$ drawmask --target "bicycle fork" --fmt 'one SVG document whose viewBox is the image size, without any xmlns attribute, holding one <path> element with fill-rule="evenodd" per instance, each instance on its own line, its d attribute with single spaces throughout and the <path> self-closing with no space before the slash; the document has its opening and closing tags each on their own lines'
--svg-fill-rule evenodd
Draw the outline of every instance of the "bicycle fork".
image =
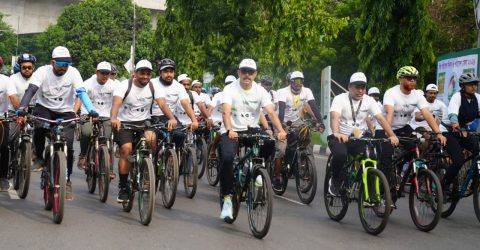
<svg viewBox="0 0 480 250">
<path fill-rule="evenodd" d="M 367 167 L 366 166 L 367 163 L 371 163 L 374 166 L 378 163 L 374 160 L 370 159 L 365 159 L 361 161 L 362 169 L 362 178 L 364 190 L 365 198 L 366 201 L 370 201 L 370 197 L 369 188 L 367 180 L 368 176 L 368 171 L 371 169 L 376 169 L 376 167 Z M 374 181 L 375 181 L 375 194 L 377 199 L 380 200 L 380 182 L 378 177 L 376 177 Z"/>
</svg>

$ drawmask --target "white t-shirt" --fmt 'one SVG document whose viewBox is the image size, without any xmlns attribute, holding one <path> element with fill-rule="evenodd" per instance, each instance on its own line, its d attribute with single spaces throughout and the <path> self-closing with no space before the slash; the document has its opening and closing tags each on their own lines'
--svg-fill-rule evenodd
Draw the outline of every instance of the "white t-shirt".
<svg viewBox="0 0 480 250">
<path fill-rule="evenodd" d="M 303 87 L 299 95 L 294 95 L 291 91 L 289 86 L 281 89 L 277 91 L 278 102 L 283 102 L 286 104 L 285 109 L 284 121 L 285 123 L 289 121 L 295 122 L 301 119 L 301 115 L 305 103 L 311 100 L 315 100 L 312 92 L 309 88 Z M 269 97 L 270 99 L 270 94 Z"/>
<path fill-rule="evenodd" d="M 428 103 L 424 97 L 416 91 L 412 90 L 410 94 L 408 95 L 403 94 L 400 89 L 400 85 L 396 85 L 385 92 L 384 99 L 384 106 L 393 106 L 394 110 L 393 120 L 392 125 L 392 129 L 399 129 L 410 123 L 415 108 L 422 109 L 428 107 Z"/>
<path fill-rule="evenodd" d="M 103 85 L 100 85 L 97 80 L 97 76 L 93 74 L 93 76 L 85 81 L 84 84 L 86 91 L 92 102 L 96 111 L 97 111 L 100 117 L 110 117 L 110 112 L 112 107 L 113 95 L 114 90 L 121 84 L 115 85 L 114 81 L 110 79 Z M 88 114 L 86 109 L 82 103 L 81 112 L 83 114 Z"/>
<path fill-rule="evenodd" d="M 460 92 L 456 92 L 451 98 L 447 109 L 448 111 L 447 115 L 445 115 L 442 120 L 442 122 L 448 125 L 451 125 L 451 123 L 448 117 L 448 115 L 453 114 L 454 114 L 458 115 L 461 104 L 461 94 Z M 479 111 L 480 109 L 480 94 L 476 93 L 475 92 L 475 96 L 477 99 L 479 107 Z M 443 129 L 447 130 L 442 125 L 442 131 L 444 131 Z"/>
<path fill-rule="evenodd" d="M 213 98 L 211 104 L 214 108 L 212 111 L 211 116 L 212 121 L 216 123 L 221 122 L 223 122 L 223 108 L 222 104 L 223 92 L 218 92 Z"/>
<path fill-rule="evenodd" d="M 199 94 L 194 91 L 191 92 L 194 93 L 199 97 L 200 101 L 204 103 L 206 108 L 208 108 L 209 105 L 211 105 L 211 101 L 212 102 L 208 94 L 202 93 L 202 92 Z M 194 112 L 196 116 L 200 116 L 201 114 L 201 112 L 197 104 L 198 103 L 194 101 Z"/>
<path fill-rule="evenodd" d="M 360 135 L 363 135 L 365 130 L 367 129 L 367 117 L 370 115 L 374 117 L 375 116 L 382 113 L 382 112 L 377 103 L 373 98 L 367 95 L 363 96 L 362 100 L 356 100 L 352 99 L 352 105 L 350 103 L 349 93 L 342 93 L 334 98 L 331 105 L 330 112 L 335 112 L 340 114 L 340 134 L 351 135 L 356 127 L 358 130 Z M 353 114 L 355 114 L 355 123 L 352 114 L 352 106 L 353 104 Z"/>
<path fill-rule="evenodd" d="M 266 90 L 255 82 L 252 82 L 252 86 L 250 90 L 246 91 L 241 87 L 238 79 L 225 87 L 223 91 L 222 104 L 227 104 L 231 105 L 231 126 L 233 131 L 246 131 L 248 127 L 257 128 L 259 127 L 258 122 L 259 122 L 261 109 L 272 104 L 270 96 Z M 224 123 L 222 122 L 221 133 L 225 133 L 226 131 Z"/>
<path fill-rule="evenodd" d="M 56 76 L 53 71 L 53 67 L 50 65 L 46 65 L 37 69 L 29 81 L 29 83 L 36 85 L 39 89 L 37 92 L 37 103 L 52 111 L 59 112 L 72 112 L 76 95 L 76 89 L 83 87 L 83 80 L 78 70 L 71 65 L 63 76 Z"/>
<path fill-rule="evenodd" d="M 175 106 L 175 115 L 178 119 L 183 125 L 187 125 L 191 123 L 191 120 L 187 113 L 185 111 L 182 105 L 181 104 L 180 99 Z M 202 100 L 200 96 L 194 91 L 190 91 L 192 95 L 193 99 L 194 107 L 196 107 L 198 103 L 202 102 Z M 189 105 L 191 104 L 189 98 Z M 188 92 L 187 95 L 188 97 Z"/>
<path fill-rule="evenodd" d="M 4 113 L 8 111 L 9 101 L 9 96 L 17 94 L 16 88 L 15 87 L 10 78 L 2 74 L 0 74 L 0 119 L 4 119 Z"/>
<path fill-rule="evenodd" d="M 158 77 L 151 80 L 154 86 L 162 92 L 166 99 L 167 104 L 173 114 L 174 110 L 175 112 L 176 105 L 179 100 L 190 99 L 185 89 L 182 84 L 181 84 L 175 80 L 173 80 L 172 84 L 167 86 L 163 84 L 159 81 L 159 77 Z M 164 114 L 155 102 L 152 111 L 152 116 L 161 116 Z"/>
<path fill-rule="evenodd" d="M 17 73 L 10 76 L 11 81 L 14 85 L 16 89 L 17 95 L 19 98 L 19 102 L 22 99 L 26 89 L 28 88 L 29 82 L 22 76 L 20 72 Z M 35 105 L 36 101 L 36 95 L 34 95 L 30 102 L 30 105 Z M 10 110 L 15 110 L 12 106 L 10 102 L 8 108 Z"/>
<path fill-rule="evenodd" d="M 375 117 L 372 116 L 371 118 L 372 120 L 373 125 L 374 123 L 375 129 L 376 130 L 383 130 L 383 128 L 378 122 Z M 378 102 L 376 102 L 379 107 L 381 111 L 385 118 L 385 111 L 383 105 L 379 100 Z"/>
<path fill-rule="evenodd" d="M 441 101 L 437 99 L 435 99 L 433 103 L 431 103 L 427 102 L 429 111 L 431 112 L 435 119 L 440 119 L 438 120 L 442 121 L 445 114 L 448 114 L 447 108 L 445 104 Z M 414 111 L 414 114 L 410 122 L 410 126 L 414 129 L 421 127 L 425 128 L 428 131 L 432 131 L 428 124 L 426 120 L 420 121 L 421 122 L 415 120 L 415 113 L 420 112 L 420 111 L 417 107 Z"/>
<path fill-rule="evenodd" d="M 120 121 L 143 121 L 151 117 L 150 110 L 152 103 L 152 101 L 155 102 L 152 98 L 151 88 L 147 85 L 142 88 L 137 87 L 133 82 L 131 89 L 128 95 L 123 102 L 119 110 L 117 117 Z M 121 97 L 123 99 L 125 95 L 128 88 L 128 78 L 127 80 L 122 81 L 119 86 L 115 86 L 113 94 L 115 96 Z M 162 97 L 165 97 L 163 92 L 159 89 L 157 85 L 153 84 L 154 91 L 155 96 L 155 100 Z"/>
</svg>

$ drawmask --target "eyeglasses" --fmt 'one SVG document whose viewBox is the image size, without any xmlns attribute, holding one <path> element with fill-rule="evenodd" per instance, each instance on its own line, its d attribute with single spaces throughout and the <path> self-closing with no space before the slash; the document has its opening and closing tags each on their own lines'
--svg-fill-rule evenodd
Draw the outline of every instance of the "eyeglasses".
<svg viewBox="0 0 480 250">
<path fill-rule="evenodd" d="M 295 79 L 292 81 L 292 82 L 296 84 L 302 84 L 303 86 L 303 79 L 299 78 Z"/>
<path fill-rule="evenodd" d="M 105 72 L 99 71 L 101 75 L 107 76 L 110 75 L 110 72 Z"/>
<path fill-rule="evenodd" d="M 22 65 L 21 70 L 33 70 L 33 67 L 31 66 L 23 66 Z"/>
<path fill-rule="evenodd" d="M 403 78 L 409 81 L 417 81 L 418 78 L 415 76 L 404 76 Z"/>
<path fill-rule="evenodd" d="M 116 76 L 117 74 L 112 72 L 111 71 L 110 76 Z"/>
<path fill-rule="evenodd" d="M 380 94 L 370 94 L 371 97 L 380 97 Z"/>
<path fill-rule="evenodd" d="M 240 68 L 240 72 L 243 74 L 247 74 L 252 75 L 257 71 L 255 70 L 246 68 L 242 68 L 241 70 Z"/>
<path fill-rule="evenodd" d="M 57 67 L 59 68 L 63 67 L 67 68 L 73 63 L 69 62 L 64 62 L 58 61 L 54 61 Z"/>
</svg>

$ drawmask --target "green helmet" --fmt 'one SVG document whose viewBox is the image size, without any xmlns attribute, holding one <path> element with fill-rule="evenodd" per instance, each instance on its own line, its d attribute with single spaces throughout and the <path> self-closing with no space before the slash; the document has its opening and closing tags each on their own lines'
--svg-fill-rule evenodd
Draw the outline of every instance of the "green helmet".
<svg viewBox="0 0 480 250">
<path fill-rule="evenodd" d="M 405 66 L 401 68 L 400 68 L 397 73 L 397 79 L 398 79 L 405 76 L 413 76 L 418 77 L 418 71 L 415 67 L 411 66 Z"/>
</svg>

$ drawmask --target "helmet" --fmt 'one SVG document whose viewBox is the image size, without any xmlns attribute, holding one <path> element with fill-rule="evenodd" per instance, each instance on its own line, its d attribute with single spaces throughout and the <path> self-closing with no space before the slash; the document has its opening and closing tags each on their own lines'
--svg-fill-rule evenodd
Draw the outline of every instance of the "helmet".
<svg viewBox="0 0 480 250">
<path fill-rule="evenodd" d="M 166 59 L 162 59 L 159 64 L 159 69 L 160 71 L 167 68 L 173 68 L 174 71 L 175 69 L 175 62 L 172 60 L 168 58 L 164 58 Z"/>
<path fill-rule="evenodd" d="M 311 130 L 309 126 L 305 124 L 305 125 L 299 128 L 297 132 L 298 140 L 299 144 L 302 145 L 308 146 L 310 144 L 311 136 Z"/>
<path fill-rule="evenodd" d="M 266 75 L 262 77 L 261 80 L 261 84 L 268 85 L 272 85 L 272 78 L 270 76 Z"/>
<path fill-rule="evenodd" d="M 298 71 L 293 71 L 295 72 L 292 72 L 290 76 L 290 80 L 299 79 L 297 78 L 304 79 L 304 76 L 302 72 Z"/>
<path fill-rule="evenodd" d="M 459 79 L 459 85 L 461 85 L 461 86 L 468 83 L 474 83 L 478 84 L 480 80 L 477 77 L 474 73 L 465 73 L 467 74 L 462 74 Z"/>
<path fill-rule="evenodd" d="M 218 93 L 219 92 L 219 88 L 218 88 L 214 86 L 214 87 L 211 88 L 211 92 L 213 96 L 214 95 Z"/>
<path fill-rule="evenodd" d="M 115 64 L 114 63 L 110 63 L 111 65 L 111 73 L 113 73 L 117 74 L 118 72 Z"/>
<path fill-rule="evenodd" d="M 19 65 L 24 62 L 32 62 L 34 65 L 36 62 L 36 57 L 31 54 L 23 54 L 17 58 L 17 64 L 19 64 Z"/>
<path fill-rule="evenodd" d="M 397 73 L 397 79 L 398 79 L 405 76 L 413 76 L 418 77 L 418 71 L 415 67 L 411 66 L 403 66 L 405 67 L 400 68 Z"/>
</svg>

